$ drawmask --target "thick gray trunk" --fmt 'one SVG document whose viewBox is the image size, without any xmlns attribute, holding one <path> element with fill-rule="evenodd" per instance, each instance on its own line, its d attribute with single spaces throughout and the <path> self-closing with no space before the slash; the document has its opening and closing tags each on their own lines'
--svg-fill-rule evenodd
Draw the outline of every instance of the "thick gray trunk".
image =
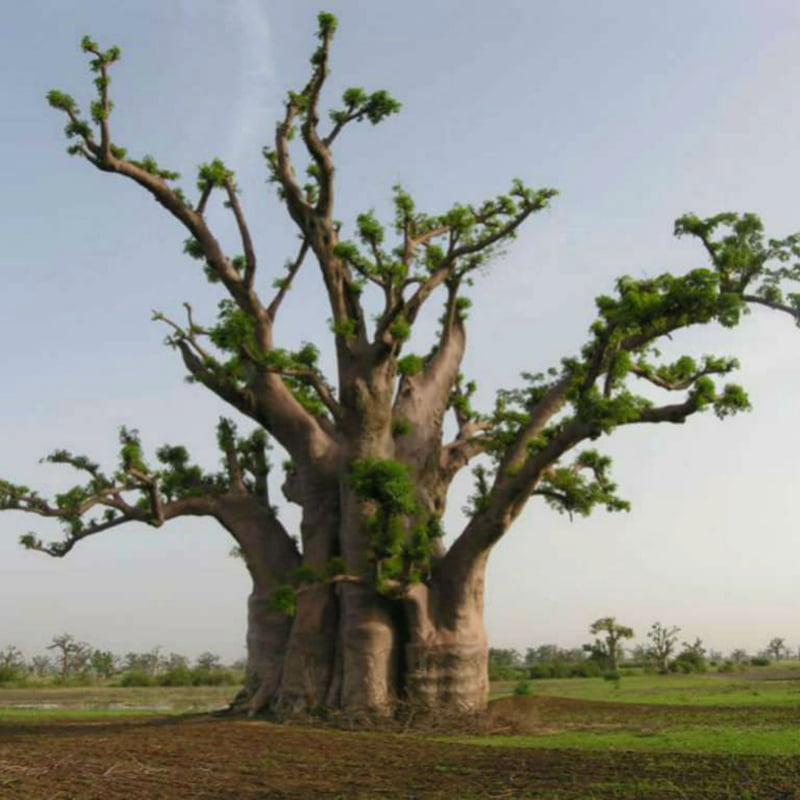
<svg viewBox="0 0 800 800">
<path fill-rule="evenodd" d="M 299 594 L 298 612 L 293 618 L 285 617 L 291 627 L 286 648 L 280 649 L 281 638 L 274 614 L 263 613 L 263 598 L 254 594 L 250 599 L 247 705 L 251 712 L 268 711 L 282 716 L 325 708 L 357 716 L 389 717 L 398 713 L 454 716 L 477 713 L 485 709 L 488 696 L 488 647 L 483 622 L 483 569 L 456 592 L 446 586 L 419 584 L 402 598 L 386 598 L 365 583 L 338 583 L 335 601 L 326 595 L 334 590 L 327 583 L 309 587 Z"/>
</svg>

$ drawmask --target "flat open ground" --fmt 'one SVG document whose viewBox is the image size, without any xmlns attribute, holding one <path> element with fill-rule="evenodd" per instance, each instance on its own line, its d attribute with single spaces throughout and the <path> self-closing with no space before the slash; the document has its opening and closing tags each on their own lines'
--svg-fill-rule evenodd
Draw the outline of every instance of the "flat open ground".
<svg viewBox="0 0 800 800">
<path fill-rule="evenodd" d="M 685 678 L 630 679 L 618 692 L 598 681 L 581 687 L 576 681 L 544 682 L 541 691 L 596 692 L 605 699 L 560 698 L 541 693 L 530 697 L 500 699 L 494 702 L 486 736 L 431 736 L 418 733 L 354 732 L 220 718 L 206 715 L 119 716 L 115 713 L 74 710 L 79 691 L 91 700 L 91 690 L 56 690 L 50 699 L 74 698 L 73 709 L 19 709 L 42 699 L 41 690 L 18 691 L 0 690 L 0 708 L 0 799 L 5 800 L 130 800 L 320 798 L 376 800 L 399 798 L 590 800 L 800 800 L 800 709 L 790 686 L 777 681 L 763 682 L 764 705 L 742 702 L 754 692 L 748 681 L 732 682 L 696 680 L 695 692 L 720 693 L 727 701 L 710 705 L 630 702 L 638 693 L 646 695 L 661 687 L 669 698 L 692 689 Z M 134 698 L 152 705 L 154 694 L 143 693 Z M 187 692 L 182 701 L 200 702 Z"/>
</svg>

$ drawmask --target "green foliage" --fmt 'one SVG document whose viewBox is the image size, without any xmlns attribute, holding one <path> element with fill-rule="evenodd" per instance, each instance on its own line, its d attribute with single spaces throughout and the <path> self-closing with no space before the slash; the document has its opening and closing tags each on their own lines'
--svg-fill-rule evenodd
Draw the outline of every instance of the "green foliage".
<svg viewBox="0 0 800 800">
<path fill-rule="evenodd" d="M 533 690 L 531 685 L 529 681 L 525 680 L 519 680 L 515 685 L 513 691 L 513 696 L 529 696 L 533 694 Z"/>
<path fill-rule="evenodd" d="M 692 673 L 703 673 L 707 671 L 708 667 L 706 655 L 706 649 L 704 648 L 700 639 L 697 637 L 693 643 L 684 642 L 682 646 L 682 650 L 670 664 L 670 670 L 674 672 L 680 672 L 685 674 Z"/>
<path fill-rule="evenodd" d="M 374 501 L 387 515 L 410 514 L 416 509 L 416 503 L 414 498 L 415 486 L 408 466 L 393 460 L 382 460 L 371 458 L 356 459 L 352 464 L 350 471 L 350 482 L 357 495 L 363 499 Z"/>
<path fill-rule="evenodd" d="M 346 566 L 344 560 L 340 555 L 330 558 L 326 566 L 325 577 L 329 579 L 342 574 L 346 574 Z"/>
<path fill-rule="evenodd" d="M 412 429 L 411 423 L 405 419 L 393 419 L 392 424 L 392 435 L 395 437 L 401 437 L 409 434 Z"/>
<path fill-rule="evenodd" d="M 549 505 L 561 513 L 589 515 L 595 506 L 602 505 L 609 511 L 630 511 L 630 504 L 616 495 L 616 485 L 608 479 L 608 469 L 611 463 L 611 458 L 601 455 L 595 450 L 587 450 L 579 454 L 572 467 L 556 467 L 546 473 L 534 494 L 542 494 Z M 585 472 L 590 472 L 591 478 L 586 477 Z"/>
<path fill-rule="evenodd" d="M 46 96 L 47 101 L 51 107 L 74 114 L 78 114 L 77 104 L 72 96 L 58 90 L 50 90 Z"/>
<path fill-rule="evenodd" d="M 373 504 L 373 510 L 367 522 L 370 539 L 371 555 L 376 563 L 378 589 L 383 579 L 404 577 L 408 582 L 416 582 L 428 576 L 434 541 L 442 535 L 439 518 L 421 513 L 415 498 L 415 484 L 409 467 L 397 461 L 365 458 L 355 460 L 351 466 L 350 483 L 357 496 Z"/>
<path fill-rule="evenodd" d="M 351 317 L 345 317 L 336 321 L 331 323 L 331 330 L 337 337 L 341 337 L 345 339 L 355 338 L 358 333 L 358 324 L 357 320 Z"/>
<path fill-rule="evenodd" d="M 401 315 L 394 320 L 389 327 L 389 331 L 393 338 L 397 342 L 404 342 L 411 336 L 411 325 L 405 317 Z"/>
<path fill-rule="evenodd" d="M 358 122 L 366 119 L 374 126 L 393 114 L 398 113 L 403 106 L 385 90 L 378 90 L 369 94 L 361 88 L 353 87 L 346 90 L 341 97 L 345 108 L 329 111 L 329 117 L 333 123 L 342 124 L 352 121 Z"/>
<path fill-rule="evenodd" d="M 268 603 L 268 610 L 282 612 L 290 616 L 295 615 L 297 608 L 297 601 L 296 590 L 293 585 L 285 584 L 278 587 L 274 592 Z"/>
<path fill-rule="evenodd" d="M 235 173 L 226 167 L 220 158 L 215 158 L 210 162 L 202 164 L 198 169 L 197 188 L 202 192 L 215 188 L 223 188 L 230 184 L 235 187 Z"/>
<path fill-rule="evenodd" d="M 491 484 L 490 482 L 491 474 L 485 465 L 479 464 L 473 468 L 472 473 L 475 480 L 473 493 L 467 498 L 467 503 L 462 509 L 464 514 L 469 515 L 475 515 L 487 510 L 489 505 Z"/>
<path fill-rule="evenodd" d="M 148 473 L 149 470 L 144 460 L 141 443 L 138 430 L 134 429 L 129 429 L 123 426 L 119 432 L 119 439 L 120 443 L 119 458 L 120 469 L 126 472 L 133 470 L 137 470 L 143 473 Z"/>
<path fill-rule="evenodd" d="M 399 373 L 404 376 L 411 377 L 420 373 L 423 369 L 425 365 L 425 359 L 420 356 L 413 354 L 409 354 L 397 360 L 397 368 Z"/>
<path fill-rule="evenodd" d="M 198 496 L 210 490 L 213 483 L 203 472 L 199 466 L 190 463 L 189 453 L 184 446 L 164 445 L 156 450 L 156 457 L 164 469 L 160 470 L 160 487 L 165 499 L 169 501 L 189 496 Z"/>
<path fill-rule="evenodd" d="M 288 577 L 293 585 L 298 586 L 305 584 L 312 584 L 321 580 L 323 576 L 320 572 L 316 570 L 308 564 L 303 564 L 290 571 Z"/>
<path fill-rule="evenodd" d="M 335 33 L 338 25 L 338 21 L 335 15 L 329 12 L 320 12 L 317 17 L 318 25 L 318 34 L 320 38 L 329 37 Z"/>
<path fill-rule="evenodd" d="M 153 156 L 149 155 L 145 155 L 141 160 L 131 160 L 130 163 L 153 175 L 161 178 L 166 181 L 170 181 L 177 180 L 181 175 L 177 172 L 173 171 L 161 167 Z"/>
</svg>

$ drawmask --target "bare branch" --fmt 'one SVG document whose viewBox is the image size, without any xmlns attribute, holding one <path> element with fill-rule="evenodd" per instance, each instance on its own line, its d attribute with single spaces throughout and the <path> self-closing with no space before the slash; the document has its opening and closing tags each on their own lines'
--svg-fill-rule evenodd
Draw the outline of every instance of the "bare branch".
<svg viewBox="0 0 800 800">
<path fill-rule="evenodd" d="M 275 296 L 267 308 L 267 315 L 270 320 L 274 322 L 277 312 L 286 295 L 290 289 L 293 281 L 302 264 L 309 249 L 309 242 L 307 238 L 304 238 L 297 256 L 288 268 L 286 277 L 281 279 L 279 289 Z"/>
<path fill-rule="evenodd" d="M 742 299 L 746 302 L 764 306 L 787 314 L 797 321 L 800 320 L 800 312 L 797 308 L 756 295 L 750 294 L 743 294 Z"/>
<path fill-rule="evenodd" d="M 245 270 L 244 282 L 247 289 L 252 289 L 257 264 L 255 251 L 250 233 L 237 195 L 235 186 L 229 178 L 225 184 L 229 204 L 234 214 L 242 243 L 246 265 Z"/>
</svg>

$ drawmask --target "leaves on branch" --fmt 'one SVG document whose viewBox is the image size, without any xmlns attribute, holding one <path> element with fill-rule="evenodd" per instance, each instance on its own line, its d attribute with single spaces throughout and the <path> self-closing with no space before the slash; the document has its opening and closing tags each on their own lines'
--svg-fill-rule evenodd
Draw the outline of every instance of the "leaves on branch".
<svg viewBox="0 0 800 800">
<path fill-rule="evenodd" d="M 532 494 L 544 497 L 547 503 L 561 513 L 568 513 L 571 517 L 575 513 L 585 516 L 589 515 L 595 506 L 602 505 L 608 511 L 630 511 L 630 504 L 616 495 L 617 486 L 608 478 L 608 471 L 611 465 L 611 458 L 601 455 L 595 450 L 586 450 L 579 454 L 571 467 L 555 467 L 545 472 L 538 486 Z"/>
<path fill-rule="evenodd" d="M 20 537 L 21 545 L 58 557 L 66 555 L 79 540 L 130 521 L 136 521 L 159 527 L 169 514 L 182 512 L 174 503 L 192 497 L 212 498 L 232 490 L 236 484 L 268 506 L 266 479 L 270 467 L 267 456 L 269 446 L 265 433 L 258 429 L 248 437 L 239 437 L 232 421 L 222 418 L 218 427 L 218 442 L 223 453 L 224 472 L 207 473 L 191 461 L 188 451 L 181 445 L 164 445 L 155 452 L 160 468 L 153 470 L 145 462 L 138 431 L 122 427 L 120 431 L 119 468 L 113 473 L 104 473 L 97 464 L 85 456 L 73 454 L 66 450 L 57 450 L 42 460 L 57 464 L 65 464 L 89 475 L 88 481 L 56 494 L 50 502 L 26 487 L 0 480 L 0 510 L 19 510 L 60 521 L 64 534 L 64 540 L 46 544 L 32 532 Z"/>
<path fill-rule="evenodd" d="M 762 305 L 787 313 L 795 319 L 796 324 L 800 326 L 800 293 L 788 290 L 786 284 L 796 284 L 800 279 L 800 233 L 794 233 L 782 239 L 765 239 L 763 223 L 757 215 L 751 213 L 741 214 L 727 212 L 704 219 L 688 213 L 675 222 L 675 233 L 678 237 L 691 235 L 702 242 L 719 276 L 723 290 L 740 294 L 747 303 Z"/>
</svg>

